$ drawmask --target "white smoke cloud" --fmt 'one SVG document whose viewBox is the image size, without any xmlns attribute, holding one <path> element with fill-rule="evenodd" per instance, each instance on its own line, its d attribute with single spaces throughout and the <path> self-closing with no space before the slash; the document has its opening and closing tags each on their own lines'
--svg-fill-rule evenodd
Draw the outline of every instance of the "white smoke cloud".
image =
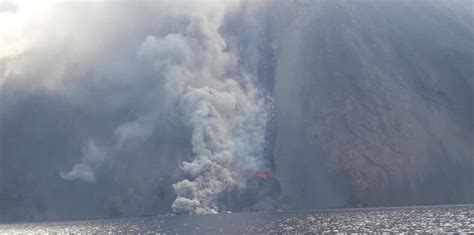
<svg viewBox="0 0 474 235">
<path fill-rule="evenodd" d="M 225 42 L 218 32 L 225 8 L 221 8 L 221 17 L 213 18 L 201 12 L 194 12 L 189 17 L 189 22 L 180 32 L 160 38 L 150 36 L 144 41 L 138 55 L 151 61 L 154 68 L 165 80 L 167 96 L 172 98 L 176 103 L 179 116 L 192 130 L 192 145 L 195 158 L 192 162 L 183 162 L 181 168 L 188 178 L 173 185 L 177 195 L 172 207 L 175 212 L 196 214 L 211 213 L 218 213 L 217 201 L 220 194 L 242 184 L 244 168 L 256 167 L 256 159 L 263 149 L 266 114 L 264 102 L 250 77 L 240 72 L 234 54 L 227 52 Z"/>
<path fill-rule="evenodd" d="M 107 159 L 108 155 L 105 149 L 101 147 L 96 145 L 93 141 L 90 141 L 83 151 L 83 157 L 80 163 L 75 164 L 72 170 L 68 172 L 60 172 L 61 177 L 66 180 L 74 180 L 81 179 L 87 182 L 91 183 L 96 181 L 96 179 L 94 171 L 99 167 L 101 163 Z"/>
<path fill-rule="evenodd" d="M 50 3 L 36 7 L 27 7 L 24 3 L 10 17 L 17 19 L 16 23 L 0 23 L 9 27 L 0 28 L 0 43 L 10 50 L 2 50 L 0 67 L 1 83 L 19 84 L 45 90 L 59 95 L 72 105 L 113 112 L 126 108 L 132 110 L 129 118 L 116 125 L 108 135 L 91 136 L 85 141 L 80 158 L 69 170 L 60 169 L 60 177 L 65 180 L 80 180 L 90 183 L 98 183 L 98 173 L 108 161 L 117 161 L 117 155 L 130 154 L 133 159 L 133 151 L 140 149 L 140 145 L 156 134 L 166 139 L 169 132 L 160 133 L 165 127 L 177 132 L 190 133 L 188 144 L 192 146 L 192 160 L 177 166 L 185 178 L 173 185 L 177 198 L 172 207 L 175 212 L 197 214 L 219 212 L 218 197 L 224 192 L 244 185 L 248 171 L 257 169 L 264 145 L 266 114 L 265 96 L 258 89 L 255 75 L 245 73 L 238 61 L 238 54 L 228 46 L 219 31 L 227 10 L 238 5 L 236 1 L 159 1 L 134 5 L 94 2 L 86 3 Z M 156 158 L 179 158 L 176 156 L 163 156 L 157 151 Z"/>
</svg>

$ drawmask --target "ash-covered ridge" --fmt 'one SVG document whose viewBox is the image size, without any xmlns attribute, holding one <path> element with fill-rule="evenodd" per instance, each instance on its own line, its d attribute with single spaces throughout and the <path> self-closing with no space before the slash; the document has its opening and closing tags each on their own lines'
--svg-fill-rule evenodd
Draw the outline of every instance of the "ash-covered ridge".
<svg viewBox="0 0 474 235">
<path fill-rule="evenodd" d="M 405 205 L 451 203 L 467 203 L 473 200 L 474 149 L 472 144 L 474 140 L 474 48 L 471 42 L 474 37 L 472 7 L 472 3 L 464 1 L 445 2 L 439 1 L 329 1 L 314 3 L 309 1 L 293 7 L 287 24 L 292 26 L 280 30 L 280 50 L 277 59 L 274 94 L 278 125 L 278 133 L 275 146 L 275 160 L 283 191 L 294 207 L 300 208 L 339 205 L 345 201 L 353 206 Z"/>
</svg>

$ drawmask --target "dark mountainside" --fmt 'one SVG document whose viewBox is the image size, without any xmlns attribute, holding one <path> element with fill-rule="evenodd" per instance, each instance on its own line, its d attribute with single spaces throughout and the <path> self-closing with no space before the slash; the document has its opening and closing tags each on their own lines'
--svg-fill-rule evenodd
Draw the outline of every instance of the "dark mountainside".
<svg viewBox="0 0 474 235">
<path fill-rule="evenodd" d="M 277 61 L 274 93 L 277 107 L 278 131 L 275 147 L 275 160 L 280 181 L 291 205 L 296 208 L 336 206 L 348 197 L 354 205 L 358 204 L 374 206 L 461 203 L 474 202 L 474 58 L 472 2 L 465 4 L 454 1 L 452 5 L 434 1 L 321 1 L 311 6 L 303 7 L 309 14 L 303 16 L 296 8 L 291 18 L 294 26 L 282 30 L 281 48 Z"/>
<path fill-rule="evenodd" d="M 474 203 L 474 28 L 473 3 L 469 1 L 416 1 L 334 0 L 329 1 L 295 1 L 269 5 L 250 19 L 255 12 L 243 10 L 227 16 L 221 30 L 229 45 L 239 44 L 240 63 L 246 63 L 250 72 L 258 75 L 265 92 L 271 93 L 274 100 L 273 116 L 265 136 L 273 149 L 265 149 L 281 187 L 281 195 L 277 206 L 283 209 L 300 209 L 357 206 L 389 206 Z M 85 87 L 88 98 L 79 102 L 70 101 L 58 95 L 13 82 L 2 85 L 0 96 L 0 222 L 26 220 L 30 221 L 152 215 L 170 213 L 176 195 L 171 186 L 181 177 L 178 166 L 181 161 L 192 158 L 188 130 L 159 123 L 148 139 L 125 147 L 112 161 L 108 161 L 97 174 L 98 181 L 92 184 L 62 180 L 58 173 L 76 163 L 84 150 L 82 144 L 92 135 L 103 144 L 111 144 L 110 135 L 119 124 L 131 119 L 141 97 L 141 84 L 131 88 L 128 95 L 122 95 L 125 90 L 119 86 L 110 88 L 119 91 L 108 96 L 92 84 L 77 84 Z M 128 52 L 105 55 L 105 60 L 127 58 Z M 102 107 L 111 99 L 113 107 Z M 72 76 L 89 76 L 89 72 Z M 242 211 L 257 209 L 240 207 Z M 0 73 L 5 68 L 0 61 Z M 146 33 L 135 37 L 146 38 Z M 143 76 L 153 76 L 144 72 Z"/>
</svg>

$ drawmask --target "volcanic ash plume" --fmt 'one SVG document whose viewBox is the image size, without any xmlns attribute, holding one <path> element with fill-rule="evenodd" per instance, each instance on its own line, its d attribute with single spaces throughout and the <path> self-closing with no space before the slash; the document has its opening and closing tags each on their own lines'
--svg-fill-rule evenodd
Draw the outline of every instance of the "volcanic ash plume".
<svg viewBox="0 0 474 235">
<path fill-rule="evenodd" d="M 37 11 L 44 15 L 38 37 L 24 37 L 21 33 L 26 30 L 10 30 L 27 39 L 24 49 L 7 51 L 9 70 L 24 72 L 17 76 L 9 75 L 9 81 L 34 80 L 38 89 L 43 86 L 46 91 L 63 98 L 66 104 L 98 117 L 86 125 L 98 125 L 81 133 L 71 146 L 84 145 L 81 149 L 67 153 L 73 155 L 80 154 L 80 159 L 68 159 L 66 171 L 58 170 L 63 180 L 79 180 L 89 183 L 106 184 L 98 177 L 114 171 L 122 159 L 129 158 L 130 162 L 151 155 L 162 160 L 159 165 L 169 171 L 153 175 L 165 178 L 175 178 L 174 166 L 183 173 L 173 187 L 177 197 L 171 208 L 177 213 L 201 214 L 219 212 L 218 198 L 227 191 L 244 186 L 250 172 L 257 170 L 263 156 L 268 99 L 259 89 L 255 75 L 243 71 L 250 71 L 238 58 L 239 45 L 228 46 L 218 30 L 223 30 L 223 18 L 230 8 L 237 9 L 234 1 L 155 1 L 136 3 L 110 3 L 104 2 L 82 3 L 75 5 L 51 4 L 46 11 Z M 151 180 L 142 184 L 143 191 L 158 183 Z M 47 62 L 44 55 L 53 56 L 50 60 L 55 62 L 55 66 L 50 66 Z M 154 144 L 158 146 L 149 152 L 143 147 Z M 178 159 L 193 159 L 177 165 Z M 38 28 L 28 22 L 24 28 Z M 87 27 L 81 27 L 85 19 L 89 22 Z M 29 19 L 38 14 L 35 9 Z M 122 12 L 127 12 L 128 16 L 124 19 Z M 20 8 L 19 13 L 29 13 Z M 82 17 L 86 11 L 90 17 Z M 124 25 L 115 24 L 124 20 Z M 16 59 L 17 53 L 22 60 Z"/>
<path fill-rule="evenodd" d="M 214 17 L 201 13 L 194 13 L 185 20 L 189 22 L 182 31 L 159 38 L 148 36 L 137 55 L 150 61 L 158 75 L 164 77 L 167 96 L 178 115 L 185 125 L 192 129 L 192 148 L 194 156 L 194 160 L 190 162 L 183 162 L 181 168 L 185 175 L 185 179 L 173 185 L 177 198 L 171 207 L 177 213 L 201 214 L 218 212 L 217 199 L 221 193 L 243 184 L 245 176 L 241 173 L 256 167 L 256 158 L 261 155 L 261 149 L 264 144 L 265 113 L 264 97 L 260 96 L 251 77 L 239 71 L 235 57 L 231 52 L 227 52 L 225 42 L 218 32 L 224 9 L 222 6 L 220 16 Z"/>
</svg>

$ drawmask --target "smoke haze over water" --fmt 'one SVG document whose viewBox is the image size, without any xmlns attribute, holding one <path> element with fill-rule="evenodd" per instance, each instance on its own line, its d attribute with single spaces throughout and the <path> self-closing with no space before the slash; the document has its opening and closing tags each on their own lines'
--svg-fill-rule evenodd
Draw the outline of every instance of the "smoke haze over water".
<svg viewBox="0 0 474 235">
<path fill-rule="evenodd" d="M 473 27 L 472 2 L 466 0 L 449 3 L 442 1 L 330 1 L 191 1 L 50 1 L 45 2 L 0 0 L 0 212 L 0 221 L 87 218 L 148 215 L 168 213 L 189 214 L 218 213 L 229 208 L 254 211 L 253 205 L 230 206 L 222 199 L 235 192 L 243 192 L 255 172 L 272 170 L 280 182 L 282 191 L 278 207 L 286 209 L 344 206 L 348 204 L 389 205 L 456 203 L 473 202 L 473 168 L 474 114 Z"/>
<path fill-rule="evenodd" d="M 116 116 L 118 120 L 111 120 L 107 127 L 96 131 L 101 133 L 85 132 L 74 144 L 76 149 L 80 149 L 79 156 L 71 156 L 72 166 L 58 168 L 58 176 L 67 181 L 81 181 L 94 184 L 100 183 L 99 173 L 115 162 L 135 160 L 136 152 L 140 152 L 144 143 L 152 145 L 154 141 L 172 142 L 177 150 L 163 151 L 159 148 L 152 152 L 142 153 L 166 161 L 171 158 L 169 166 L 175 170 L 156 173 L 177 181 L 172 184 L 177 197 L 171 208 L 177 213 L 218 213 L 217 201 L 220 194 L 238 187 L 244 187 L 245 181 L 249 176 L 244 173 L 258 170 L 262 153 L 266 123 L 266 107 L 264 94 L 260 93 L 256 76 L 247 72 L 238 61 L 238 48 L 231 48 L 219 33 L 225 12 L 230 7 L 238 8 L 238 4 L 227 1 L 187 1 L 183 2 L 164 1 L 160 2 L 124 3 L 103 2 L 52 3 L 46 6 L 21 5 L 19 13 L 9 16 L 12 24 L 18 24 L 2 32 L 3 45 L 8 49 L 14 48 L 12 37 L 23 39 L 28 28 L 35 24 L 39 25 L 37 37 L 18 45 L 17 51 L 2 51 L 2 94 L 5 98 L 4 104 L 8 109 L 9 99 L 25 98 L 31 95 L 54 96 L 64 101 L 66 106 L 78 107 L 82 112 Z M 22 98 L 8 92 L 16 89 L 21 90 Z M 63 118 L 63 114 L 45 113 L 59 119 Z M 100 125 L 109 121 L 104 116 L 104 120 L 93 121 Z M 176 135 L 184 140 L 175 142 Z M 91 15 L 86 18 L 82 17 L 86 12 Z M 74 123 L 83 120 L 67 120 Z M 173 176 L 177 171 L 181 176 Z"/>
</svg>

